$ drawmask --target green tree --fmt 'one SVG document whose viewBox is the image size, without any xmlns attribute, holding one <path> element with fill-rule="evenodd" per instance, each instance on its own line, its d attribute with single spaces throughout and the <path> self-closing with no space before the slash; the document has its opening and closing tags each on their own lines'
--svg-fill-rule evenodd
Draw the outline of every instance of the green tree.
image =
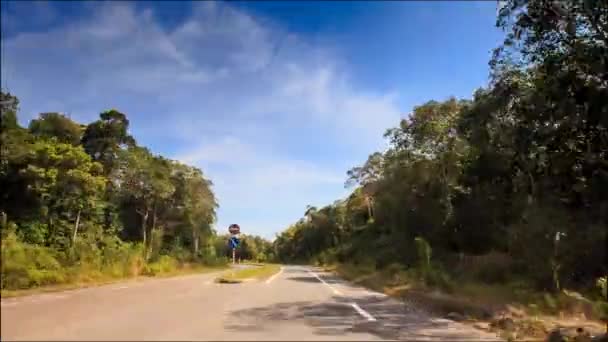
<svg viewBox="0 0 608 342">
<path fill-rule="evenodd" d="M 30 122 L 29 129 L 33 135 L 43 137 L 56 137 L 61 142 L 79 146 L 83 130 L 83 126 L 73 121 L 69 118 L 59 113 L 52 113 L 41 113 L 38 119 L 35 119 Z"/>
<path fill-rule="evenodd" d="M 211 188 L 212 183 L 204 177 L 201 170 L 196 168 L 180 164 L 174 164 L 174 168 L 173 181 L 176 189 L 174 198 L 177 205 L 183 218 L 183 223 L 187 230 L 191 233 L 192 249 L 193 255 L 198 255 L 202 237 L 203 238 L 211 236 L 211 224 L 214 222 L 218 205 Z"/>
<path fill-rule="evenodd" d="M 69 144 L 60 143 L 53 139 L 49 140 L 43 139 L 33 143 L 26 158 L 27 166 L 20 171 L 23 177 L 27 180 L 28 190 L 36 196 L 39 201 L 41 217 L 46 221 L 49 232 L 48 243 L 66 247 L 71 236 L 72 243 L 76 238 L 82 215 L 90 215 L 95 211 L 105 187 L 105 178 L 101 175 L 102 171 L 101 165 L 91 160 L 81 147 L 75 147 Z M 72 220 L 73 224 L 72 234 L 53 221 L 66 219 Z"/>
<path fill-rule="evenodd" d="M 108 175 L 113 171 L 116 165 L 120 150 L 126 147 L 135 146 L 135 139 L 128 133 L 129 121 L 126 115 L 114 109 L 105 111 L 100 114 L 100 119 L 86 126 L 85 130 L 82 137 L 82 144 L 86 152 L 96 161 L 100 162 L 104 167 L 105 174 Z"/>
</svg>

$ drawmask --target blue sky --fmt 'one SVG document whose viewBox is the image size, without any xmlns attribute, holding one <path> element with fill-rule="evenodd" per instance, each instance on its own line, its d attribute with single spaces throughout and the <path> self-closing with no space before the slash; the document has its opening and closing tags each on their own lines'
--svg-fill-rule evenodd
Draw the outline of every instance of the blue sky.
<svg viewBox="0 0 608 342">
<path fill-rule="evenodd" d="M 220 204 L 217 227 L 222 232 L 231 223 L 239 223 L 244 233 L 258 234 L 270 238 L 303 215 L 306 204 L 321 206 L 348 194 L 343 185 L 346 170 L 364 161 L 367 155 L 386 146 L 381 134 L 408 114 L 414 106 L 428 100 L 470 96 L 476 88 L 486 84 L 491 50 L 499 44 L 503 34 L 495 27 L 496 1 L 361 2 L 272 2 L 252 1 L 216 2 L 140 1 L 48 2 L 2 1 L 4 58 L 2 62 L 2 84 L 21 99 L 20 121 L 25 124 L 42 111 L 69 112 L 72 118 L 82 122 L 94 121 L 102 110 L 115 107 L 129 116 L 132 133 L 140 143 L 156 152 L 200 167 L 213 182 Z"/>
</svg>

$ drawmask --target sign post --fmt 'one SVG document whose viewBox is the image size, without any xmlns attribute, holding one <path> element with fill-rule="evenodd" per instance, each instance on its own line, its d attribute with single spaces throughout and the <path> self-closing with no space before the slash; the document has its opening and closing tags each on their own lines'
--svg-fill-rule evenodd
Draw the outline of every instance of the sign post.
<svg viewBox="0 0 608 342">
<path fill-rule="evenodd" d="M 233 265 L 236 264 L 236 249 L 238 246 L 240 242 L 238 236 L 240 232 L 240 228 L 238 224 L 231 224 L 228 229 L 231 235 L 232 235 L 229 240 L 229 244 L 232 250 L 232 261 Z"/>
</svg>

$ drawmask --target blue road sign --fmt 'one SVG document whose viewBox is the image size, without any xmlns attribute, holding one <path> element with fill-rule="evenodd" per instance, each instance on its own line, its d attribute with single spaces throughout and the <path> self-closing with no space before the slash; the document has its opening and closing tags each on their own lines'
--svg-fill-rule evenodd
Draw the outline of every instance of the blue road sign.
<svg viewBox="0 0 608 342">
<path fill-rule="evenodd" d="M 238 246 L 240 242 L 237 236 L 231 236 L 229 240 L 229 244 L 232 249 L 236 249 Z"/>
</svg>

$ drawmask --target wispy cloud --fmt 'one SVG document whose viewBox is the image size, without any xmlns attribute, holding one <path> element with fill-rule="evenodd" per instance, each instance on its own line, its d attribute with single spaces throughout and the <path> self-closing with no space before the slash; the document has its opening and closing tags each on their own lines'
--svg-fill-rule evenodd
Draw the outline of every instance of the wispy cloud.
<svg viewBox="0 0 608 342">
<path fill-rule="evenodd" d="M 328 201 L 343 193 L 342 180 L 347 163 L 364 158 L 366 153 L 380 146 L 384 129 L 398 122 L 397 93 L 378 93 L 355 84 L 341 66 L 344 61 L 330 47 L 313 45 L 304 39 L 224 3 L 195 2 L 190 16 L 170 31 L 164 29 L 155 13 L 148 9 L 138 11 L 128 2 L 100 2 L 92 5 L 87 15 L 43 32 L 19 33 L 5 42 L 7 63 L 3 63 L 3 74 L 8 71 L 10 89 L 21 98 L 23 119 L 29 119 L 41 111 L 63 111 L 82 121 L 94 120 L 101 109 L 116 107 L 128 114 L 136 138 L 143 144 L 152 146 L 153 150 L 201 166 L 214 181 L 221 205 L 219 225 L 239 220 L 267 235 L 298 218 L 305 204 Z M 341 158 L 315 158 L 317 150 L 321 153 L 342 153 Z M 318 146 L 316 150 L 306 150 L 309 145 Z"/>
</svg>

